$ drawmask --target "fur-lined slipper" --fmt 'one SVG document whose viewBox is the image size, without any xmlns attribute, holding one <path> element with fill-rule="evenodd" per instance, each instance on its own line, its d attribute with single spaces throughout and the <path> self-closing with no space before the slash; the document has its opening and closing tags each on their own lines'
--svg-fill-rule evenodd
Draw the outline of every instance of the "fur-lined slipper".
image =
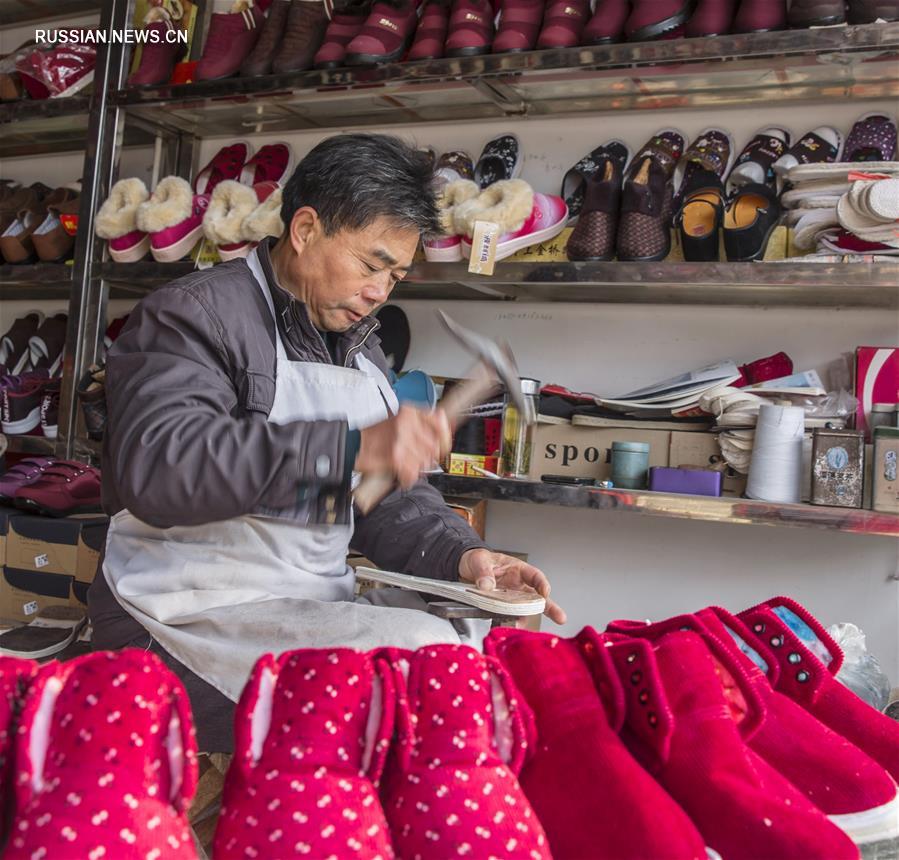
<svg viewBox="0 0 899 860">
<path fill-rule="evenodd" d="M 138 178 L 121 179 L 112 187 L 109 197 L 102 205 L 96 217 L 95 232 L 100 238 L 109 240 L 121 237 L 137 229 L 136 215 L 139 206 L 149 199 L 150 195 L 143 181 Z"/>
<path fill-rule="evenodd" d="M 274 191 L 245 218 L 242 225 L 242 231 L 244 239 L 257 242 L 270 236 L 277 237 L 281 236 L 285 228 L 280 216 L 282 201 L 282 192 L 280 188 Z"/>
<path fill-rule="evenodd" d="M 225 180 L 216 186 L 203 219 L 204 236 L 215 245 L 227 245 L 244 241 L 242 223 L 259 206 L 255 190 L 234 180 Z"/>
<path fill-rule="evenodd" d="M 519 179 L 498 181 L 482 191 L 478 196 L 457 205 L 454 210 L 454 233 L 470 237 L 473 235 L 475 222 L 480 221 L 494 222 L 500 226 L 500 235 L 519 230 L 532 212 L 534 200 L 534 191 L 528 183 Z"/>
<path fill-rule="evenodd" d="M 189 183 L 180 177 L 171 176 L 162 179 L 148 200 L 138 207 L 136 219 L 138 229 L 148 233 L 155 233 L 181 223 L 191 216 L 193 208 L 193 192 Z"/>
<path fill-rule="evenodd" d="M 437 201 L 440 217 L 440 221 L 443 235 L 456 235 L 455 220 L 455 210 L 460 204 L 473 199 L 479 195 L 481 189 L 474 181 L 462 179 L 451 182 L 444 186 L 438 196 Z"/>
</svg>

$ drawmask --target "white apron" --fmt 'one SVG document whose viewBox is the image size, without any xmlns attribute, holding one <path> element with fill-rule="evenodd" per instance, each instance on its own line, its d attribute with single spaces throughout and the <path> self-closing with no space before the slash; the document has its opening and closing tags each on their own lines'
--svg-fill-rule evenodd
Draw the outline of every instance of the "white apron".
<svg viewBox="0 0 899 860">
<path fill-rule="evenodd" d="M 117 601 L 172 655 L 235 702 L 256 659 L 266 652 L 279 653 L 293 648 L 346 646 L 366 649 L 387 645 L 409 648 L 440 642 L 459 643 L 461 638 L 451 623 L 420 611 L 426 604 L 413 594 L 378 592 L 377 603 L 399 603 L 407 609 L 354 601 L 354 572 L 345 562 L 353 525 L 310 525 L 302 503 L 293 511 L 258 510 L 252 515 L 191 527 L 154 528 L 124 510 L 112 517 L 107 540 L 103 572 Z M 255 250 L 246 260 L 272 313 L 277 351 L 275 397 L 268 420 L 279 425 L 297 420 L 346 420 L 351 429 L 362 429 L 384 419 L 399 406 L 386 378 L 372 362 L 357 352 L 355 368 L 289 360 L 276 327 L 274 305 Z"/>
</svg>

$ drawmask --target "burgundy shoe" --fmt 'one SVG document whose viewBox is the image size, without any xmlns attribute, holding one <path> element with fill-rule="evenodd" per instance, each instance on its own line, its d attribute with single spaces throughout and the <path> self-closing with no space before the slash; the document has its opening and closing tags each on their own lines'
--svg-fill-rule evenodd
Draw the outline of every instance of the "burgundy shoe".
<svg viewBox="0 0 899 860">
<path fill-rule="evenodd" d="M 64 352 L 68 320 L 67 313 L 58 313 L 44 320 L 29 341 L 29 346 L 31 354 L 31 364 L 35 371 L 42 371 L 48 376 L 55 376 L 60 370 Z"/>
<path fill-rule="evenodd" d="M 545 0 L 504 0 L 501 9 L 497 33 L 492 46 L 492 53 L 505 53 L 529 51 L 535 48 L 542 23 L 545 4 Z"/>
<path fill-rule="evenodd" d="M 411 61 L 437 59 L 444 56 L 447 34 L 449 29 L 451 0 L 426 0 L 415 34 L 414 41 L 407 57 Z"/>
<path fill-rule="evenodd" d="M 8 435 L 41 435 L 40 424 L 40 412 L 44 390 L 49 380 L 45 372 L 29 372 L 16 377 L 8 378 L 2 392 L 2 432 Z"/>
<path fill-rule="evenodd" d="M 258 40 L 252 50 L 240 66 L 240 75 L 244 77 L 252 77 L 268 75 L 272 72 L 272 64 L 287 29 L 288 13 L 291 7 L 291 0 L 273 0 L 267 12 Z"/>
<path fill-rule="evenodd" d="M 660 38 L 684 25 L 692 15 L 696 0 L 632 0 L 633 6 L 625 25 L 625 36 L 628 41 L 645 41 Z"/>
<path fill-rule="evenodd" d="M 311 69 L 315 54 L 321 44 L 328 22 L 324 0 L 292 0 L 288 14 L 285 33 L 272 63 L 272 71 L 276 74 L 283 74 Z"/>
<path fill-rule="evenodd" d="M 448 35 L 445 46 L 445 52 L 447 57 L 460 57 L 482 55 L 490 51 L 494 35 L 494 10 L 490 0 L 454 0 L 450 15 Z"/>
<path fill-rule="evenodd" d="M 21 460 L 0 476 L 0 502 L 7 504 L 12 503 L 19 489 L 37 480 L 57 459 L 50 457 L 32 457 Z"/>
<path fill-rule="evenodd" d="M 81 462 L 62 460 L 45 469 L 40 477 L 17 491 L 15 497 L 15 505 L 24 510 L 37 512 L 56 517 L 62 517 L 83 513 L 102 513 L 100 471 Z"/>
<path fill-rule="evenodd" d="M 257 42 L 263 21 L 263 13 L 256 5 L 239 13 L 212 13 L 202 56 L 196 68 L 194 77 L 195 81 L 215 80 L 229 77 L 236 73 Z"/>
<path fill-rule="evenodd" d="M 194 191 L 198 194 L 210 194 L 218 183 L 228 179 L 240 181 L 243 175 L 243 171 L 253 152 L 252 147 L 245 141 L 238 141 L 220 149 L 210 161 L 196 176 L 193 183 Z M 154 195 L 158 192 L 160 185 L 167 180 L 163 179 L 154 191 Z"/>
<path fill-rule="evenodd" d="M 381 64 L 401 60 L 407 49 L 411 45 L 418 20 L 417 12 L 418 0 L 381 0 L 373 5 L 368 17 L 359 34 L 348 44 L 345 58 L 347 65 L 355 66 Z"/>
<path fill-rule="evenodd" d="M 584 30 L 583 37 L 583 45 L 594 45 L 607 44 L 621 41 L 623 37 L 625 24 L 630 12 L 630 0 L 598 0 L 593 15 Z"/>
<path fill-rule="evenodd" d="M 313 67 L 317 69 L 329 69 L 343 66 L 347 45 L 358 35 L 364 25 L 371 8 L 371 0 L 350 0 L 335 9 L 324 35 L 322 42 L 313 60 Z"/>
<path fill-rule="evenodd" d="M 20 318 L 16 319 L 0 340 L 0 375 L 10 374 L 14 376 L 22 373 L 30 367 L 31 355 L 29 346 L 30 338 L 36 334 L 44 319 L 43 313 L 39 311 L 33 311 Z"/>
<path fill-rule="evenodd" d="M 786 0 L 742 0 L 732 26 L 732 33 L 764 32 L 781 30 L 786 27 L 787 13 L 787 7 Z"/>
<path fill-rule="evenodd" d="M 169 20 L 152 22 L 143 29 L 149 34 L 142 46 L 141 58 L 138 67 L 129 77 L 127 82 L 129 86 L 150 86 L 167 84 L 171 78 L 174 67 L 184 52 L 185 46 L 178 42 L 171 43 L 167 41 L 167 34 L 176 32 L 177 28 Z"/>
<path fill-rule="evenodd" d="M 243 184 L 250 186 L 266 183 L 286 184 L 293 170 L 294 162 L 293 150 L 290 144 L 285 142 L 263 145 L 243 167 L 240 180 Z"/>
<path fill-rule="evenodd" d="M 684 32 L 685 37 L 696 37 L 722 35 L 729 33 L 733 21 L 736 4 L 736 0 L 699 0 L 696 8 L 685 27 Z"/>
<path fill-rule="evenodd" d="M 545 11 L 541 30 L 537 42 L 537 47 L 542 49 L 565 48 L 580 45 L 584 28 L 590 16 L 589 0 L 550 0 Z"/>
<path fill-rule="evenodd" d="M 44 389 L 40 409 L 40 421 L 41 433 L 44 438 L 54 439 L 58 438 L 58 422 L 61 387 L 61 379 L 57 378 L 47 383 Z"/>
</svg>

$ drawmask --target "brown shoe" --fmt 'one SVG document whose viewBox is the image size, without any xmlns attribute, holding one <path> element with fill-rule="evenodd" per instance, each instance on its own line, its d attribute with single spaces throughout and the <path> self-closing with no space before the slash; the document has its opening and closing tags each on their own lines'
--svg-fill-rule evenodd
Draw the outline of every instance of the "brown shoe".
<svg viewBox="0 0 899 860">
<path fill-rule="evenodd" d="M 9 194 L 0 201 L 0 236 L 19 218 L 19 213 L 23 210 L 36 208 L 44 197 L 51 193 L 51 189 L 41 183 L 34 183 L 33 185 L 14 188 Z"/>
<path fill-rule="evenodd" d="M 323 39 L 328 21 L 324 3 L 319 0 L 290 0 L 286 27 L 283 38 L 272 62 L 272 71 L 277 75 L 309 69 L 315 54 Z"/>
<path fill-rule="evenodd" d="M 286 33 L 289 12 L 291 5 L 291 0 L 274 0 L 269 8 L 257 43 L 240 68 L 240 75 L 246 77 L 253 77 L 271 74 L 273 59 Z"/>
<path fill-rule="evenodd" d="M 46 202 L 46 213 L 44 218 L 32 235 L 32 241 L 39 260 L 46 262 L 62 262 L 69 258 L 74 246 L 74 235 L 70 235 L 63 226 L 61 219 L 61 209 L 78 197 L 78 193 L 70 189 L 60 188 Z"/>
</svg>

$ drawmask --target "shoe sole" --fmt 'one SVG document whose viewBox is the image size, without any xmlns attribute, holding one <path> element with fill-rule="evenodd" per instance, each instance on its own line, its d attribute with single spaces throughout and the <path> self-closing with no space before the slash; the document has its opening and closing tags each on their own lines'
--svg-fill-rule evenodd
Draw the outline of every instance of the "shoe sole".
<svg viewBox="0 0 899 860">
<path fill-rule="evenodd" d="M 483 46 L 479 47 L 472 47 L 460 48 L 449 51 L 446 52 L 446 58 L 460 58 L 484 55 L 488 53 L 490 49 L 489 46 Z"/>
<path fill-rule="evenodd" d="M 10 422 L 2 421 L 2 428 L 3 432 L 8 435 L 23 435 L 28 433 L 36 428 L 40 425 L 40 405 L 29 413 L 27 417 L 16 421 Z"/>
<path fill-rule="evenodd" d="M 779 224 L 778 222 L 775 222 L 766 233 L 761 246 L 760 250 L 750 257 L 742 258 L 733 258 L 727 257 L 727 262 L 753 262 L 763 260 L 766 251 L 772 234 Z M 727 252 L 725 243 L 725 256 Z"/>
<path fill-rule="evenodd" d="M 428 247 L 424 246 L 424 254 L 428 262 L 459 262 L 463 260 L 461 243 L 450 248 L 429 249 Z"/>
<path fill-rule="evenodd" d="M 805 29 L 813 27 L 822 27 L 839 25 L 847 23 L 845 15 L 835 15 L 826 18 L 816 19 L 811 21 L 807 21 L 799 24 L 788 24 L 790 29 Z"/>
<path fill-rule="evenodd" d="M 829 820 L 842 830 L 858 845 L 867 845 L 873 843 L 892 840 L 899 840 L 899 794 L 890 801 L 878 807 L 856 813 L 828 815 Z"/>
<path fill-rule="evenodd" d="M 414 29 L 413 32 L 407 37 L 399 48 L 388 54 L 347 54 L 344 61 L 347 66 L 365 66 L 386 64 L 399 61 L 410 48 L 414 37 Z"/>
<path fill-rule="evenodd" d="M 567 214 L 558 222 L 532 234 L 502 244 L 502 251 L 498 245 L 495 260 L 498 262 L 511 256 L 520 250 L 550 240 L 560 234 L 567 225 L 568 218 Z M 462 246 L 462 251 L 465 258 L 470 258 L 471 244 L 463 239 Z"/>
<path fill-rule="evenodd" d="M 0 655 L 22 659 L 31 659 L 36 660 L 54 655 L 62 651 L 70 645 L 82 631 L 86 623 L 86 618 L 84 621 L 75 624 L 70 634 L 65 639 L 45 648 L 29 651 L 0 648 Z"/>
<path fill-rule="evenodd" d="M 120 251 L 115 251 L 109 248 L 109 254 L 112 260 L 119 263 L 132 263 L 137 262 L 144 258 L 150 251 L 151 247 L 151 240 L 148 234 L 139 243 L 126 250 Z"/>
<path fill-rule="evenodd" d="M 87 505 L 80 505 L 60 511 L 49 508 L 30 499 L 25 499 L 20 497 L 16 497 L 15 504 L 17 508 L 28 511 L 37 511 L 44 515 L 56 518 L 63 518 L 80 514 L 99 514 L 103 513 L 101 506 Z"/>
<path fill-rule="evenodd" d="M 657 38 L 686 23 L 692 15 L 696 4 L 695 0 L 691 0 L 676 14 L 660 22 L 645 26 L 635 31 L 626 38 L 628 42 L 648 41 Z"/>
<path fill-rule="evenodd" d="M 163 248 L 156 248 L 151 246 L 151 252 L 153 257 L 157 262 L 166 263 L 172 263 L 180 260 L 191 252 L 201 238 L 203 230 L 202 223 L 201 223 L 182 239 L 170 245 Z"/>
</svg>

